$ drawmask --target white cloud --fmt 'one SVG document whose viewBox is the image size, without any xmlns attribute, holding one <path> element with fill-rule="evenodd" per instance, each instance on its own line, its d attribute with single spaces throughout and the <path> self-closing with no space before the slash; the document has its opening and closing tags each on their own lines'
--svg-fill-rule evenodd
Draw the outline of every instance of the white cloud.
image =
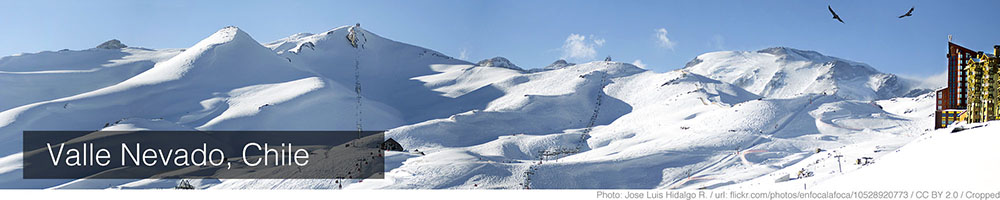
<svg viewBox="0 0 1000 200">
<path fill-rule="evenodd" d="M 598 46 L 604 46 L 602 45 L 606 42 L 605 41 L 604 39 L 594 39 L 594 43 Z M 592 38 L 594 37 L 592 36 L 591 36 Z"/>
<path fill-rule="evenodd" d="M 647 65 L 640 60 L 641 59 L 636 59 L 636 60 L 631 63 L 631 64 L 643 69 L 647 69 Z"/>
<path fill-rule="evenodd" d="M 596 47 L 602 47 L 605 43 L 605 39 L 594 39 L 594 36 L 590 36 L 591 38 L 588 42 L 587 37 L 579 34 L 572 34 L 567 37 L 562 47 L 562 53 L 563 51 L 562 59 L 573 59 L 578 61 L 583 60 L 592 60 L 596 57 L 597 53 Z"/>
<path fill-rule="evenodd" d="M 462 60 L 467 60 L 468 58 L 467 50 L 464 47 L 459 54 L 459 57 L 458 58 Z"/>
<path fill-rule="evenodd" d="M 898 75 L 905 80 L 909 80 L 910 82 L 914 83 L 914 86 L 921 88 L 935 89 L 939 89 L 945 87 L 947 82 L 948 75 L 946 71 L 940 73 L 929 76 L 919 76 L 900 74 Z"/>
<path fill-rule="evenodd" d="M 655 36 L 659 45 L 662 47 L 667 48 L 672 50 L 676 44 L 667 36 L 668 32 L 665 28 L 660 28 L 655 30 Z"/>
<path fill-rule="evenodd" d="M 928 88 L 935 89 L 942 88 L 947 86 L 947 82 L 948 76 L 947 71 L 924 78 L 920 79 L 917 80 L 922 80 L 923 87 Z"/>
</svg>

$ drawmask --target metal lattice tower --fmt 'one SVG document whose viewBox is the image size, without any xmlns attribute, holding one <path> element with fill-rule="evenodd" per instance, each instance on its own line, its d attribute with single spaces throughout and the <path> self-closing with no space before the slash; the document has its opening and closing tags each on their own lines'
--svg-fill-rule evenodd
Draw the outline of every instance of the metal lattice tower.
<svg viewBox="0 0 1000 200">
<path fill-rule="evenodd" d="M 355 26 L 348 29 L 347 40 L 351 43 L 352 47 L 357 49 L 355 58 L 354 73 L 355 82 L 356 104 L 356 128 L 358 132 L 358 139 L 361 139 L 361 134 L 363 130 L 362 123 L 363 125 L 362 116 L 362 87 L 360 75 L 360 60 L 361 52 L 364 48 L 364 43 L 360 44 L 361 48 L 357 48 L 359 47 L 359 32 L 355 29 L 361 28 L 359 24 Z M 361 32 L 360 35 L 363 39 L 364 35 Z"/>
<path fill-rule="evenodd" d="M 586 128 L 584 130 L 581 136 L 581 140 L 585 139 L 589 134 L 592 130 L 595 125 L 599 115 L 600 107 L 602 103 L 603 95 L 602 91 L 598 91 L 596 99 L 596 103 L 591 117 Z M 601 85 L 600 89 L 602 90 L 607 84 L 607 74 L 603 72 L 601 80 Z"/>
</svg>

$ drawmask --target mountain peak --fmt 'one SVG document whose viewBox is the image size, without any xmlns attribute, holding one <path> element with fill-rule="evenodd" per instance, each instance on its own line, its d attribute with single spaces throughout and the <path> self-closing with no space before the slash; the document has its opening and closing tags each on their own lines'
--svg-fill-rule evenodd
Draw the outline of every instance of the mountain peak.
<svg viewBox="0 0 1000 200">
<path fill-rule="evenodd" d="M 122 42 L 116 39 L 112 39 L 112 40 L 107 41 L 95 47 L 95 48 L 104 49 L 120 49 L 128 47 L 128 46 L 125 45 L 121 43 Z"/>
<path fill-rule="evenodd" d="M 755 52 L 762 53 L 766 53 L 778 55 L 781 54 L 786 54 L 790 51 L 803 51 L 798 49 L 787 47 L 780 46 L 776 47 L 771 47 L 763 49 L 762 49 Z"/>
<path fill-rule="evenodd" d="M 572 66 L 577 64 L 573 63 L 569 63 L 565 60 L 563 59 L 559 59 L 551 64 L 543 68 L 543 69 L 547 70 L 551 70 L 564 68 L 568 66 Z"/>
<path fill-rule="evenodd" d="M 509 60 L 503 57 L 498 57 L 483 60 L 478 62 L 477 64 L 478 66 L 489 67 L 496 67 L 512 69 L 517 70 L 523 70 L 517 66 L 509 61 Z"/>
<path fill-rule="evenodd" d="M 254 48 L 261 45 L 248 34 L 235 26 L 228 26 L 219 30 L 208 37 L 200 41 L 193 46 L 187 49 L 186 53 L 192 51 L 202 51 L 213 47 L 213 46 L 226 44 L 229 46 L 241 46 L 237 48 Z"/>
<path fill-rule="evenodd" d="M 222 43 L 239 40 L 247 40 L 254 41 L 247 33 L 243 31 L 239 28 L 235 26 L 226 26 L 204 40 L 202 41 L 211 41 L 215 42 Z"/>
<path fill-rule="evenodd" d="M 815 62 L 844 62 L 853 65 L 863 65 L 867 66 L 866 64 L 862 63 L 825 55 L 816 51 L 807 50 L 803 50 L 787 47 L 771 47 L 756 51 L 756 53 L 770 54 L 776 56 L 781 57 L 785 59 L 797 60 L 801 60 Z"/>
<path fill-rule="evenodd" d="M 913 88 L 907 83 L 902 82 L 893 75 L 880 72 L 866 64 L 821 54 L 815 51 L 802 50 L 786 47 L 773 47 L 754 51 L 726 51 L 706 53 L 698 56 L 684 67 L 691 72 L 736 85 L 759 95 L 768 97 L 785 98 L 794 97 L 809 94 L 834 94 L 847 99 L 868 100 L 883 99 L 907 95 Z"/>
<path fill-rule="evenodd" d="M 244 84 L 251 79 L 276 81 L 288 80 L 292 77 L 300 76 L 302 72 L 292 69 L 287 59 L 283 59 L 275 54 L 255 40 L 247 33 L 234 26 L 228 26 L 221 29 L 178 54 L 165 61 L 159 62 L 154 68 L 136 76 L 136 80 L 141 80 L 147 82 L 159 82 L 183 79 L 204 81 L 217 78 L 221 73 L 235 81 L 228 82 L 212 82 L 217 86 L 235 85 Z"/>
</svg>

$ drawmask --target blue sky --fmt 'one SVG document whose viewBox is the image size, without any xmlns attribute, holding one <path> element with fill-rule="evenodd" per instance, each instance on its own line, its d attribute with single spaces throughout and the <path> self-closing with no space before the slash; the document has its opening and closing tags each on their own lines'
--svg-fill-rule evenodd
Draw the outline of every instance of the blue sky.
<svg viewBox="0 0 1000 200">
<path fill-rule="evenodd" d="M 955 42 L 976 50 L 989 51 L 1000 42 L 999 1 L 935 1 L 895 0 L 890 1 L 337 1 L 22 1 L 6 2 L 0 8 L 0 55 L 63 49 L 86 49 L 113 38 L 121 39 L 126 45 L 150 48 L 186 48 L 227 25 L 239 26 L 260 42 L 268 42 L 300 32 L 321 32 L 340 26 L 361 22 L 366 29 L 388 38 L 432 49 L 473 62 L 495 56 L 504 56 L 523 68 L 540 68 L 562 57 L 576 63 L 602 59 L 610 54 L 616 61 L 631 62 L 639 60 L 651 70 L 662 72 L 679 68 L 699 54 L 722 50 L 756 50 L 777 45 L 817 51 L 825 54 L 867 63 L 885 72 L 922 77 L 944 72 L 947 35 L 954 35 Z M 826 6 L 830 4 L 847 23 L 843 24 L 831 19 Z M 896 19 L 912 6 L 917 7 L 912 18 Z"/>
</svg>

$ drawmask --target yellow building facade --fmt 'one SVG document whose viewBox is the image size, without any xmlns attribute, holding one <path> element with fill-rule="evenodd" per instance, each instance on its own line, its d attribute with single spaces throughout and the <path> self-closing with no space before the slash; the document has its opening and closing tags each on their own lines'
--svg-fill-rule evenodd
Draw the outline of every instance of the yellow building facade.
<svg viewBox="0 0 1000 200">
<path fill-rule="evenodd" d="M 966 83 L 968 95 L 967 112 L 964 120 L 968 123 L 976 123 L 994 120 L 1000 120 L 1000 58 L 996 55 L 1000 54 L 1000 45 L 994 47 L 994 51 L 992 55 L 979 52 L 976 56 L 972 57 L 967 60 L 968 66 L 964 69 L 967 76 Z"/>
</svg>

